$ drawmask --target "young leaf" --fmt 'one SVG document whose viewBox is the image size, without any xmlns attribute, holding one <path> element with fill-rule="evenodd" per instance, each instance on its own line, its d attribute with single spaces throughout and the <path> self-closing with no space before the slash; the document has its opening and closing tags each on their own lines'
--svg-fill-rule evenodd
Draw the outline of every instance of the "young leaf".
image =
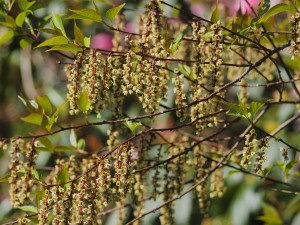
<svg viewBox="0 0 300 225">
<path fill-rule="evenodd" d="M 63 184 L 61 183 L 67 183 L 65 182 L 69 181 L 69 173 L 66 167 L 67 166 L 63 166 L 59 172 L 57 176 L 57 179 L 58 183 Z M 65 184 L 63 186 L 63 187 L 67 187 L 71 184 L 69 183 Z"/>
<path fill-rule="evenodd" d="M 46 50 L 49 51 L 70 51 L 74 53 L 75 55 L 78 52 L 84 50 L 80 47 L 75 45 L 76 44 L 70 43 L 68 44 L 64 44 L 55 46 L 50 49 Z"/>
<path fill-rule="evenodd" d="M 54 29 L 47 28 L 43 28 L 38 30 L 41 32 L 42 32 L 56 36 L 61 36 L 61 34 L 58 30 Z"/>
<path fill-rule="evenodd" d="M 43 42 L 36 47 L 37 48 L 47 46 L 59 45 L 66 44 L 68 43 L 68 39 L 66 37 L 62 36 L 55 36 L 57 37 L 53 37 Z"/>
<path fill-rule="evenodd" d="M 259 17 L 261 16 L 269 10 L 270 6 L 270 0 L 262 0 L 259 5 L 258 9 L 258 13 Z"/>
<path fill-rule="evenodd" d="M 127 3 L 124 3 L 116 7 L 110 8 L 106 13 L 106 18 L 108 18 L 111 22 L 113 21 L 115 17 L 125 5 Z"/>
<path fill-rule="evenodd" d="M 88 48 L 90 47 L 91 36 L 87 37 L 84 37 L 84 46 Z"/>
<path fill-rule="evenodd" d="M 247 113 L 248 115 L 247 108 L 246 109 L 245 105 L 241 104 L 237 105 L 229 102 L 227 102 L 220 100 L 220 102 L 230 107 L 229 111 L 226 112 L 227 115 L 235 116 L 239 117 L 243 117 L 243 118 L 247 119 Z"/>
<path fill-rule="evenodd" d="M 33 176 L 34 176 L 36 180 L 39 180 L 40 177 L 38 171 L 36 169 L 32 169 L 31 172 Z"/>
<path fill-rule="evenodd" d="M 76 22 L 74 19 L 74 35 L 76 43 L 82 46 L 84 46 L 84 36 L 82 32 L 78 27 L 76 24 Z"/>
<path fill-rule="evenodd" d="M 21 117 L 21 121 L 22 120 L 26 122 L 38 125 L 41 125 L 43 120 L 43 114 L 37 113 L 33 113 L 29 114 L 29 115 L 25 117 Z"/>
<path fill-rule="evenodd" d="M 0 178 L 0 183 L 8 183 L 9 181 L 10 174 L 7 174 L 5 175 L 1 177 Z"/>
<path fill-rule="evenodd" d="M 50 150 L 48 151 L 53 151 L 54 147 L 53 143 L 46 137 L 42 137 L 38 138 L 38 141 L 47 148 Z"/>
<path fill-rule="evenodd" d="M 232 108 L 230 109 L 225 113 L 228 115 L 232 116 L 241 117 L 246 119 L 247 117 L 248 116 L 244 114 L 242 110 L 237 110 Z"/>
<path fill-rule="evenodd" d="M 76 148 L 72 146 L 55 146 L 53 151 L 56 152 L 61 152 L 72 151 L 76 150 Z"/>
<path fill-rule="evenodd" d="M 172 44 L 171 45 L 171 51 L 174 52 L 177 50 L 184 36 L 188 31 L 188 28 L 186 28 L 183 32 L 179 33 L 175 38 Z"/>
<path fill-rule="evenodd" d="M 27 11 L 26 11 L 19 13 L 15 20 L 15 22 L 18 27 L 22 27 L 24 23 L 26 15 L 27 15 Z"/>
<path fill-rule="evenodd" d="M 251 29 L 251 27 L 252 26 L 248 27 L 239 32 L 241 35 L 246 35 Z"/>
<path fill-rule="evenodd" d="M 277 5 L 276 5 L 270 9 L 259 19 L 257 23 L 260 24 L 267 21 L 269 18 L 275 15 L 285 11 L 289 11 L 291 9 L 290 5 L 282 3 Z"/>
<path fill-rule="evenodd" d="M 6 33 L 1 37 L 0 38 L 0 45 L 1 45 L 14 37 L 14 32 L 11 30 Z"/>
<path fill-rule="evenodd" d="M 7 27 L 14 28 L 16 26 L 15 23 L 15 19 L 11 16 L 3 14 L 4 15 L 0 15 L 4 17 L 5 21 L 6 22 L 0 22 L 0 24 L 1 24 Z"/>
<path fill-rule="evenodd" d="M 84 139 L 79 139 L 77 143 L 77 147 L 80 149 L 85 149 L 86 143 Z"/>
<path fill-rule="evenodd" d="M 90 106 L 88 95 L 87 91 L 85 89 L 81 94 L 78 100 L 77 101 L 78 108 L 83 112 L 85 113 L 89 110 Z"/>
<path fill-rule="evenodd" d="M 67 18 L 70 19 L 85 19 L 94 21 L 102 23 L 102 18 L 100 14 L 98 14 L 95 10 L 91 9 L 82 9 L 80 10 L 69 10 L 75 14 L 73 14 Z"/>
<path fill-rule="evenodd" d="M 57 14 L 54 14 L 52 17 L 52 21 L 55 27 L 59 30 L 60 30 L 63 36 L 67 37 L 66 34 L 61 18 L 61 16 Z"/>
<path fill-rule="evenodd" d="M 133 132 L 135 132 L 135 131 L 137 127 L 143 125 L 139 122 L 137 122 L 135 123 L 131 121 L 126 122 L 122 123 Z"/>
<path fill-rule="evenodd" d="M 50 131 L 52 128 L 53 124 L 57 121 L 58 117 L 58 116 L 60 112 L 63 108 L 66 105 L 67 101 L 63 103 L 56 109 L 56 110 L 53 114 L 48 120 L 48 125 L 46 127 L 47 131 Z"/>
<path fill-rule="evenodd" d="M 53 111 L 52 105 L 50 100 L 47 95 L 43 95 L 45 96 L 38 96 L 37 95 L 36 100 L 38 104 L 47 114 L 51 115 Z"/>
<path fill-rule="evenodd" d="M 218 4 L 218 0 L 216 2 L 216 7 L 212 14 L 211 19 L 212 22 L 217 22 L 219 19 L 219 11 Z"/>
<path fill-rule="evenodd" d="M 18 0 L 18 4 L 19 8 L 23 11 L 28 10 L 31 6 L 35 4 L 35 1 L 29 2 L 26 0 Z"/>
<path fill-rule="evenodd" d="M 262 101 L 253 101 L 252 103 L 251 101 L 250 108 L 250 113 L 252 118 L 254 118 L 258 111 L 264 106 L 266 102 Z"/>
<path fill-rule="evenodd" d="M 23 50 L 27 48 L 32 42 L 31 40 L 25 39 L 21 39 L 19 43 L 20 46 Z"/>
<path fill-rule="evenodd" d="M 38 210 L 35 206 L 31 206 L 29 205 L 27 206 L 18 206 L 20 207 L 17 207 L 23 211 L 31 213 L 37 213 L 38 211 Z"/>
<path fill-rule="evenodd" d="M 192 71 L 190 67 L 186 65 L 179 64 L 179 69 L 182 74 L 184 74 L 184 75 L 192 80 L 194 80 L 194 77 Z"/>
<path fill-rule="evenodd" d="M 281 225 L 283 224 L 281 218 L 280 218 L 278 213 L 275 207 L 265 203 L 262 204 L 264 214 L 263 216 L 259 216 L 258 219 L 259 220 L 265 222 L 264 224 L 269 225 Z"/>
</svg>

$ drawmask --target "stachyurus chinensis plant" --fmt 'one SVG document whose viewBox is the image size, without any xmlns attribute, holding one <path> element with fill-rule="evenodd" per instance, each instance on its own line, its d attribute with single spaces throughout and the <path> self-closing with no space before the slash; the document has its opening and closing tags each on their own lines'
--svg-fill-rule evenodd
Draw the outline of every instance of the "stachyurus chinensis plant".
<svg viewBox="0 0 300 225">
<path fill-rule="evenodd" d="M 1 57 L 1 70 L 6 77 L 3 70 L 17 54 L 21 55 L 20 74 L 23 82 L 9 83 L 1 78 L 3 90 L 13 89 L 27 110 L 27 114 L 18 114 L 22 121 L 8 135 L 1 131 L 0 135 L 1 159 L 4 164 L 1 173 L 0 221 L 5 224 L 176 224 L 298 224 L 300 216 L 299 151 L 300 60 L 299 55 L 300 20 L 299 1 L 291 0 L 272 5 L 272 1 L 263 0 L 257 6 L 246 0 L 249 11 L 238 11 L 233 17 L 224 1 L 194 3 L 186 1 L 162 1 L 158 0 L 121 2 L 117 1 L 47 1 L 50 5 L 37 1 L 21 0 L 17 1 L 1 0 L 0 44 L 6 57 Z M 111 48 L 98 47 L 93 38 L 99 30 L 112 33 Z M 199 13 L 193 12 L 198 3 L 206 10 Z M 62 6 L 58 13 L 51 13 L 51 6 Z M 7 105 L 1 103 L 3 112 L 10 110 Z M 52 77 L 46 77 L 54 67 L 56 71 Z M 31 81 L 35 89 L 27 88 Z M 3 102 L 9 97 L 4 93 Z"/>
</svg>

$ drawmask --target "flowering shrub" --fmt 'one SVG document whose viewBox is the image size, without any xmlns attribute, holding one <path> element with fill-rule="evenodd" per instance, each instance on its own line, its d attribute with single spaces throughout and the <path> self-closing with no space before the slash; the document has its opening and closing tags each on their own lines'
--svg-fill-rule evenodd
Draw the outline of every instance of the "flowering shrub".
<svg viewBox="0 0 300 225">
<path fill-rule="evenodd" d="M 3 189 L 3 196 L 9 196 L 12 209 L 10 213 L 12 219 L 4 224 L 108 224 L 109 213 L 118 212 L 118 224 L 149 224 L 149 215 L 156 212 L 155 217 L 160 224 L 179 224 L 177 202 L 188 196 L 198 204 L 191 204 L 189 213 L 195 215 L 190 223 L 215 224 L 252 224 L 296 224 L 299 219 L 299 198 L 295 197 L 299 192 L 299 146 L 297 134 L 299 130 L 299 54 L 299 19 L 298 2 L 289 1 L 271 6 L 270 1 L 242 1 L 240 14 L 234 4 L 234 11 L 228 14 L 219 9 L 230 1 L 222 1 L 214 3 L 210 19 L 190 13 L 188 9 L 159 0 L 149 0 L 143 9 L 137 9 L 134 3 L 94 3 L 89 5 L 77 3 L 62 15 L 58 14 L 40 16 L 47 8 L 33 1 L 1 1 L 1 23 L 6 33 L 0 39 L 0 43 L 5 47 L 14 46 L 18 39 L 22 52 L 49 52 L 60 68 L 62 90 L 58 90 L 65 100 L 58 105 L 54 94 L 38 95 L 31 99 L 19 97 L 29 113 L 20 118 L 31 126 L 27 134 L 15 133 L 9 137 L 0 137 L 0 146 L 4 154 L 9 154 L 10 161 L 0 182 L 10 186 Z M 251 206 L 243 210 L 235 208 L 238 203 L 228 203 L 240 197 L 233 192 L 249 194 L 242 196 L 254 198 Z M 98 30 L 99 25 L 111 31 L 113 35 L 102 33 L 89 36 L 84 33 Z M 125 27 L 134 11 L 137 32 Z M 226 202 L 231 207 L 221 207 L 221 202 Z M 230 17 L 231 13 L 236 14 L 237 18 Z"/>
</svg>

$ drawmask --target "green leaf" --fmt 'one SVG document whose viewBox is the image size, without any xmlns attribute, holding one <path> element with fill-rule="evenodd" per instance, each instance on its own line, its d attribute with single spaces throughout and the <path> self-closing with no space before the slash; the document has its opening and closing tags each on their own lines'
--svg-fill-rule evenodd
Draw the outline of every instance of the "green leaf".
<svg viewBox="0 0 300 225">
<path fill-rule="evenodd" d="M 11 16 L 3 14 L 2 16 L 4 17 L 5 21 L 6 22 L 0 22 L 0 24 L 1 24 L 8 27 L 13 28 L 15 27 L 15 19 Z"/>
<path fill-rule="evenodd" d="M 37 139 L 39 140 L 38 141 L 47 148 L 50 150 L 48 151 L 53 151 L 54 147 L 54 146 L 50 140 L 46 137 L 41 137 Z"/>
<path fill-rule="evenodd" d="M 127 3 L 124 3 L 116 7 L 110 8 L 106 13 L 106 18 L 107 18 L 112 22 L 116 16 L 121 10 L 125 5 Z"/>
<path fill-rule="evenodd" d="M 68 17 L 66 18 L 71 19 L 85 19 L 94 21 L 102 23 L 102 18 L 100 14 L 98 14 L 95 10 L 91 9 L 82 9 L 80 10 L 69 10 L 74 13 Z"/>
<path fill-rule="evenodd" d="M 69 181 L 69 173 L 65 165 L 64 165 L 59 172 L 57 176 L 57 179 L 58 183 L 63 184 L 61 183 L 65 183 Z M 67 187 L 71 184 L 69 183 L 67 184 L 62 185 L 65 187 Z"/>
<path fill-rule="evenodd" d="M 58 117 L 58 116 L 60 112 L 63 108 L 66 105 L 67 101 L 63 103 L 56 109 L 56 110 L 52 116 L 48 119 L 48 126 L 47 124 L 46 128 L 49 132 L 52 128 L 53 124 L 57 121 Z"/>
<path fill-rule="evenodd" d="M 257 23 L 260 24 L 265 22 L 271 17 L 282 12 L 286 11 L 290 11 L 291 9 L 290 5 L 282 3 L 277 5 L 276 5 L 270 9 L 259 19 Z"/>
<path fill-rule="evenodd" d="M 31 172 L 33 176 L 34 176 L 36 180 L 39 180 L 40 177 L 38 171 L 36 169 L 32 169 Z"/>
<path fill-rule="evenodd" d="M 192 80 L 194 80 L 194 76 L 192 72 L 192 69 L 188 66 L 184 64 L 182 65 L 183 64 L 179 64 L 179 68 L 180 72 Z"/>
<path fill-rule="evenodd" d="M 251 29 L 251 25 L 250 27 L 248 27 L 239 32 L 241 34 L 239 35 L 244 35 L 248 33 Z"/>
<path fill-rule="evenodd" d="M 31 40 L 23 39 L 21 39 L 19 45 L 20 43 L 20 46 L 23 50 L 27 48 L 32 42 Z"/>
<path fill-rule="evenodd" d="M 40 201 L 45 195 L 45 191 L 41 190 L 36 190 L 35 192 L 34 190 L 35 198 L 35 203 L 39 209 L 40 206 Z M 37 224 L 39 223 L 35 223 L 33 224 Z"/>
<path fill-rule="evenodd" d="M 90 104 L 88 96 L 88 93 L 85 89 L 81 94 L 78 100 L 77 101 L 78 108 L 83 112 L 86 113 L 89 109 L 90 108 Z"/>
<path fill-rule="evenodd" d="M 46 147 L 36 147 L 36 150 L 39 152 L 54 152 L 54 150 L 52 149 L 50 149 Z"/>
<path fill-rule="evenodd" d="M 60 30 L 63 36 L 67 37 L 66 34 L 61 18 L 61 16 L 57 14 L 54 14 L 52 17 L 52 21 L 55 27 L 59 30 Z"/>
<path fill-rule="evenodd" d="M 34 206 L 33 206 L 27 205 L 29 206 L 22 206 L 16 207 L 22 210 L 23 211 L 33 213 L 38 213 L 38 209 Z"/>
<path fill-rule="evenodd" d="M 7 174 L 3 176 L 0 178 L 0 183 L 8 183 L 9 181 L 10 174 Z"/>
<path fill-rule="evenodd" d="M 139 122 L 135 122 L 130 121 L 122 123 L 133 132 L 135 132 L 135 131 L 137 127 L 143 125 Z"/>
<path fill-rule="evenodd" d="M 47 95 L 43 95 L 45 96 L 38 96 L 37 95 L 36 100 L 38 104 L 47 114 L 51 115 L 53 111 L 52 105 L 50 100 Z"/>
<path fill-rule="evenodd" d="M 25 11 L 20 13 L 19 13 L 15 20 L 16 24 L 18 27 L 22 27 L 24 23 L 25 19 L 25 18 L 27 15 L 27 11 Z"/>
<path fill-rule="evenodd" d="M 21 173 L 26 173 L 27 171 L 28 170 L 24 167 L 22 167 L 16 172 Z"/>
<path fill-rule="evenodd" d="M 255 116 L 258 112 L 266 103 L 266 101 L 253 101 L 252 103 L 251 101 L 250 108 L 250 113 L 253 119 Z"/>
<path fill-rule="evenodd" d="M 219 11 L 218 4 L 218 0 L 216 2 L 216 7 L 212 14 L 211 19 L 212 22 L 217 22 L 219 19 Z"/>
<path fill-rule="evenodd" d="M 11 30 L 9 31 L 1 37 L 0 38 L 0 45 L 1 45 L 6 42 L 13 38 L 14 36 L 14 32 Z"/>
<path fill-rule="evenodd" d="M 80 47 L 75 45 L 76 44 L 70 43 L 68 44 L 64 44 L 55 46 L 50 49 L 46 50 L 49 51 L 70 51 L 74 53 L 75 55 L 78 52 L 83 50 L 84 49 Z"/>
<path fill-rule="evenodd" d="M 18 4 L 19 8 L 23 11 L 27 10 L 36 3 L 34 2 L 36 1 L 29 2 L 26 0 L 18 0 Z"/>
<path fill-rule="evenodd" d="M 61 36 L 61 34 L 58 30 L 54 29 L 47 28 L 43 28 L 38 30 L 41 32 L 45 32 L 43 33 L 51 34 L 55 36 Z"/>
<path fill-rule="evenodd" d="M 74 35 L 76 43 L 82 46 L 84 46 L 84 36 L 82 32 L 78 27 L 76 24 L 76 22 L 74 19 Z"/>
<path fill-rule="evenodd" d="M 36 47 L 37 48 L 47 46 L 59 45 L 66 44 L 68 43 L 68 39 L 66 37 L 62 36 L 55 36 L 57 37 L 53 37 L 43 42 Z"/>
<path fill-rule="evenodd" d="M 300 162 L 297 160 L 295 160 L 290 162 L 285 166 L 285 172 L 287 173 L 295 166 Z"/>
<path fill-rule="evenodd" d="M 230 107 L 229 111 L 226 112 L 227 115 L 235 116 L 240 117 L 247 119 L 247 115 L 248 113 L 247 109 L 245 105 L 240 103 L 241 104 L 237 105 L 233 103 L 227 102 L 220 100 L 220 102 Z"/>
<path fill-rule="evenodd" d="M 203 37 L 206 38 L 212 38 L 213 36 L 213 32 L 211 31 L 207 32 L 206 32 Z"/>
<path fill-rule="evenodd" d="M 56 152 L 60 152 L 73 151 L 77 149 L 73 146 L 66 146 L 60 145 L 62 146 L 55 146 L 53 151 Z"/>
<path fill-rule="evenodd" d="M 178 34 L 173 41 L 171 45 L 171 51 L 174 52 L 177 50 L 181 42 L 185 35 L 188 31 L 188 26 L 184 31 Z"/>
<path fill-rule="evenodd" d="M 240 110 L 238 110 L 231 108 L 233 109 L 228 110 L 226 113 L 227 115 L 239 117 L 246 118 L 245 114 Z"/>
<path fill-rule="evenodd" d="M 84 37 L 84 46 L 89 48 L 90 46 L 91 36 L 87 37 Z"/>
<path fill-rule="evenodd" d="M 282 225 L 282 221 L 275 207 L 272 206 L 265 203 L 262 204 L 264 214 L 263 216 L 259 216 L 257 219 L 266 223 L 263 224 L 268 225 Z"/>
<path fill-rule="evenodd" d="M 21 117 L 21 121 L 22 120 L 26 122 L 38 125 L 41 125 L 43 120 L 43 114 L 37 113 L 33 113 L 29 114 L 29 115 L 25 117 Z"/>
<path fill-rule="evenodd" d="M 262 0 L 259 5 L 258 9 L 258 13 L 259 17 L 261 16 L 269 10 L 270 6 L 270 0 Z"/>
<path fill-rule="evenodd" d="M 86 143 L 84 139 L 79 139 L 77 143 L 77 147 L 80 149 L 85 149 Z"/>
</svg>

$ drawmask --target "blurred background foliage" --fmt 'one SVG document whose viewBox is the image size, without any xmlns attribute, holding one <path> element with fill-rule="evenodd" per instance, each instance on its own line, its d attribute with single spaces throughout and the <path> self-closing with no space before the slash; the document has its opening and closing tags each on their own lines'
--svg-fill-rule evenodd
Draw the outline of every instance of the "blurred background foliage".
<svg viewBox="0 0 300 225">
<path fill-rule="evenodd" d="M 19 35 L 7 40 L 3 38 L 8 30 L 4 25 L 0 25 L 0 137 L 8 137 L 43 132 L 42 128 L 30 126 L 19 119 L 26 114 L 26 110 L 18 96 L 31 99 L 38 95 L 47 95 L 56 107 L 62 104 L 65 100 L 66 92 L 66 78 L 64 72 L 64 62 L 71 62 L 63 56 L 55 52 L 45 53 L 45 49 L 35 49 L 37 43 L 30 44 L 33 37 Z M 225 171 L 227 191 L 223 197 L 212 201 L 210 211 L 211 217 L 204 219 L 200 217 L 198 205 L 194 195 L 190 194 L 176 201 L 175 214 L 177 224 L 184 225 L 192 224 L 215 225 L 222 225 L 231 224 L 238 225 L 257 224 L 276 225 L 285 224 L 296 225 L 300 224 L 300 198 L 299 193 L 291 193 L 282 186 L 273 184 L 269 181 L 261 180 L 229 168 Z M 33 15 L 28 16 L 33 27 L 40 27 L 49 20 L 50 16 L 54 14 L 64 14 L 70 9 L 93 8 L 93 1 L 68 0 L 49 0 L 41 1 L 37 0 L 37 4 L 39 8 L 35 10 Z M 86 36 L 91 36 L 93 44 L 104 47 L 111 45 L 110 40 L 107 35 L 113 33 L 103 26 L 87 21 L 79 21 L 78 25 Z M 261 122 L 265 127 L 266 131 L 271 131 L 295 112 L 296 107 L 292 105 L 280 105 L 275 107 L 266 114 Z M 281 156 L 279 152 L 271 149 L 277 149 L 281 146 L 279 142 L 272 141 L 268 153 L 268 165 L 274 168 L 270 172 L 272 177 L 280 180 L 289 179 L 292 184 L 299 187 L 299 175 L 289 178 L 284 172 L 282 166 L 275 164 Z M 209 19 L 215 6 L 213 1 L 197 1 L 170 0 L 166 2 Z M 105 145 L 106 126 L 90 128 L 86 133 L 84 128 L 79 132 L 79 136 L 85 139 L 88 151 L 96 151 Z M 18 217 L 20 210 L 13 210 L 9 202 L 8 186 L 5 182 L 0 184 L 0 222 L 4 223 Z M 128 22 L 128 30 L 135 31 L 136 15 L 143 12 L 143 7 L 148 1 L 129 0 L 127 1 L 113 1 L 116 5 L 126 2 L 126 18 Z M 300 147 L 299 136 L 300 123 L 290 127 L 280 133 L 281 138 L 298 148 Z M 220 4 L 221 17 L 232 17 L 238 13 L 234 8 L 237 1 L 230 1 L 222 0 Z M 53 166 L 54 156 L 46 151 L 39 156 L 37 165 L 44 168 Z M 7 152 L 0 151 L 0 177 L 6 176 L 9 161 Z M 61 112 L 60 124 L 75 124 L 83 120 L 79 117 L 74 121 L 67 116 L 68 112 L 66 108 Z M 70 144 L 70 131 L 51 138 L 54 142 Z M 265 93 L 263 86 L 258 92 L 256 87 L 249 91 L 253 99 L 261 99 L 271 94 Z M 159 224 L 159 211 L 145 217 L 145 224 Z M 137 115 L 140 108 L 129 99 L 127 106 L 127 112 L 132 115 Z M 110 1 L 100 0 L 94 2 L 102 12 L 110 7 Z M 73 20 L 64 20 L 65 29 L 69 34 L 73 34 Z M 104 224 L 116 224 L 117 214 L 113 212 Z M 153 209 L 159 202 L 150 201 L 146 202 L 146 209 Z M 166 7 L 166 13 L 170 16 L 178 16 L 178 12 Z M 11 11 L 14 16 L 21 11 L 15 3 Z M 282 27 L 288 26 L 288 18 L 282 17 L 285 21 L 280 21 Z M 38 37 L 38 42 L 45 40 L 49 35 L 43 34 Z M 1 7 L 10 1 L 0 0 Z M 240 123 L 232 132 L 242 129 Z M 243 14 L 247 9 L 243 2 L 242 7 Z M 290 159 L 297 157 L 295 153 L 291 153 Z M 3 15 L 0 15 L 0 20 L 4 21 Z M 269 24 L 276 23 L 275 18 Z M 270 1 L 275 4 L 280 1 Z M 294 93 L 284 93 L 288 96 Z M 93 38 L 98 35 L 98 40 Z M 186 189 L 192 184 L 187 184 Z"/>
</svg>

